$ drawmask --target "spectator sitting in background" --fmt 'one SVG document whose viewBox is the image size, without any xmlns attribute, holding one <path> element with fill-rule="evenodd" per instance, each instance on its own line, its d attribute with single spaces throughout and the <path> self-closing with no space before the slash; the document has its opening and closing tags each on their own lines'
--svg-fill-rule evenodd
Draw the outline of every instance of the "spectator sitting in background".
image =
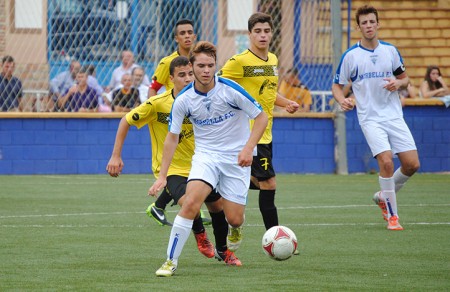
<svg viewBox="0 0 450 292">
<path fill-rule="evenodd" d="M 122 76 L 121 82 L 122 86 L 119 88 L 114 90 L 111 95 L 111 100 L 109 101 L 112 105 L 112 110 L 116 112 L 129 112 L 133 108 L 139 105 L 140 103 L 139 90 L 133 87 L 132 86 L 132 78 L 130 74 L 126 73 Z"/>
<path fill-rule="evenodd" d="M 134 56 L 132 52 L 128 50 L 124 50 L 122 53 L 122 64 L 118 67 L 114 69 L 109 85 L 106 90 L 108 92 L 118 87 L 121 82 L 121 80 L 122 76 L 126 73 L 131 74 L 133 69 L 139 66 L 138 64 L 134 63 Z M 150 83 L 148 76 L 144 74 L 143 84 L 149 87 Z"/>
<path fill-rule="evenodd" d="M 405 104 L 405 100 L 408 98 L 416 98 L 417 96 L 417 91 L 415 87 L 410 83 L 411 84 L 408 84 L 407 88 L 399 90 L 399 94 L 402 106 L 402 108 Z"/>
<path fill-rule="evenodd" d="M 98 105 L 98 97 L 95 90 L 87 85 L 87 81 L 88 77 L 87 70 L 83 67 L 76 75 L 76 84 L 69 88 L 68 90 L 62 97 L 58 98 L 57 104 L 60 109 L 69 112 L 86 112 L 88 111 L 93 112 L 97 111 Z"/>
<path fill-rule="evenodd" d="M 12 56 L 6 56 L 2 58 L 2 69 L 0 75 L 0 111 L 23 111 L 22 96 L 23 98 L 22 87 L 22 83 L 18 78 L 13 76 L 14 71 L 15 67 L 15 63 Z"/>
<path fill-rule="evenodd" d="M 142 67 L 138 66 L 139 67 L 135 67 L 132 71 L 131 77 L 132 81 L 132 87 L 138 89 L 139 93 L 139 95 L 140 103 L 144 103 L 147 99 L 148 98 L 149 86 L 144 85 L 142 82 L 145 75 L 145 71 Z M 110 105 L 111 104 L 112 96 L 112 92 L 103 95 L 104 99 L 103 100 L 106 103 Z M 112 91 L 114 91 L 118 89 L 123 88 L 123 83 L 121 83 L 121 84 Z M 106 98 L 108 99 L 106 101 L 105 98 Z"/>
<path fill-rule="evenodd" d="M 50 82 L 50 90 L 52 97 L 55 102 L 65 93 L 76 83 L 75 81 L 77 74 L 80 70 L 81 66 L 80 62 L 73 60 L 70 64 L 69 70 L 60 73 L 56 76 Z M 103 88 L 99 84 L 96 78 L 88 74 L 87 81 L 87 85 L 91 88 L 95 90 L 97 95 L 101 96 L 103 92 Z M 92 72 L 92 67 L 89 71 Z M 93 68 L 94 72 L 95 72 L 95 67 Z M 88 70 L 88 68 L 85 69 Z"/>
<path fill-rule="evenodd" d="M 421 85 L 420 90 L 421 96 L 424 98 L 443 97 L 447 95 L 450 95 L 450 91 L 443 78 L 442 77 L 441 72 L 438 66 L 431 65 L 433 66 L 428 66 L 424 80 Z"/>
<path fill-rule="evenodd" d="M 135 67 L 132 71 L 132 79 L 133 87 L 137 89 L 138 89 L 139 93 L 140 103 L 144 103 L 147 99 L 148 98 L 149 86 L 143 84 L 143 79 L 145 75 L 145 72 L 143 68 L 139 66 L 140 67 Z"/>
<path fill-rule="evenodd" d="M 93 88 L 96 92 L 98 96 L 101 96 L 103 94 L 104 90 L 102 86 L 99 83 L 96 77 L 96 69 L 94 65 L 87 65 L 86 70 L 86 71 L 88 75 L 87 83 L 89 87 Z"/>
<path fill-rule="evenodd" d="M 303 84 L 301 82 L 299 78 L 299 74 L 297 68 L 292 68 L 288 70 L 279 87 L 279 94 L 280 94 L 288 99 L 296 102 L 300 105 L 299 112 L 309 112 L 312 103 L 312 99 L 311 94 L 307 87 Z"/>
</svg>

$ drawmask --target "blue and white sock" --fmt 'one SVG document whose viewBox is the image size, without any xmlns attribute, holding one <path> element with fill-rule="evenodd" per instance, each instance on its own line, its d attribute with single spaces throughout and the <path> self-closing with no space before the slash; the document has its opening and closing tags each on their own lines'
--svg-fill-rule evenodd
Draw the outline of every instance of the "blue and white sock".
<svg viewBox="0 0 450 292">
<path fill-rule="evenodd" d="M 177 215 L 174 220 L 172 229 L 171 230 L 169 242 L 167 250 L 167 259 L 172 261 L 177 266 L 178 259 L 187 240 L 190 234 L 191 229 L 193 224 L 193 220 L 187 219 Z"/>
<path fill-rule="evenodd" d="M 388 218 L 392 217 L 390 216 L 398 215 L 397 210 L 396 194 L 395 189 L 395 185 L 394 178 L 392 177 L 388 178 L 384 178 L 380 176 L 379 178 L 379 182 L 381 190 L 381 195 L 382 197 L 385 201 L 388 212 Z"/>
</svg>

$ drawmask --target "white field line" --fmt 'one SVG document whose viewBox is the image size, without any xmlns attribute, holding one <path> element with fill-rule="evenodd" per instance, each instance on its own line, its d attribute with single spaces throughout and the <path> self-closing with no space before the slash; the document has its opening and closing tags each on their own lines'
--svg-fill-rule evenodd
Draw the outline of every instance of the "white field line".
<svg viewBox="0 0 450 292">
<path fill-rule="evenodd" d="M 18 215 L 1 215 L 0 219 L 19 218 L 28 218 L 51 217 L 57 217 L 80 216 L 85 216 L 108 215 L 118 215 L 137 214 L 141 214 L 146 212 L 98 212 L 76 213 L 48 214 L 40 214 Z M 373 204 L 368 205 L 341 205 L 307 206 L 299 206 L 281 207 L 277 207 L 278 210 L 308 209 L 334 209 L 357 208 L 372 208 L 377 206 Z M 405 205 L 401 205 L 401 207 L 449 207 L 450 204 L 407 204 Z M 178 213 L 179 209 L 177 208 L 172 208 L 172 210 L 166 210 L 167 213 Z M 246 211 L 259 211 L 259 208 L 246 208 Z"/>
<path fill-rule="evenodd" d="M 112 225 L 80 224 L 73 225 L 71 224 L 55 224 L 0 224 L 0 227 L 5 228 L 46 228 L 50 227 L 55 228 L 117 228 L 147 228 L 149 225 Z M 110 215 L 142 214 L 146 212 L 93 212 L 91 213 L 77 213 L 55 214 L 44 214 L 22 215 L 18 215 L 0 216 L 0 219 L 29 218 L 67 217 L 70 216 L 87 216 Z M 378 223 L 290 223 L 285 225 L 290 226 L 302 226 L 306 227 L 311 226 L 321 226 L 325 227 L 340 226 L 365 226 L 384 225 L 385 223 Z M 322 209 L 355 208 L 378 207 L 375 205 L 369 204 L 371 205 L 346 205 L 310 206 L 279 207 L 278 210 L 289 209 Z M 415 204 L 413 205 L 402 205 L 402 207 L 449 207 L 450 204 Z M 450 222 L 409 222 L 405 225 L 450 225 Z M 245 224 L 245 226 L 252 227 L 262 227 L 264 224 Z M 259 208 L 247 208 L 246 211 L 259 211 Z M 178 208 L 174 208 L 173 210 L 167 211 L 173 213 L 178 212 Z"/>
</svg>

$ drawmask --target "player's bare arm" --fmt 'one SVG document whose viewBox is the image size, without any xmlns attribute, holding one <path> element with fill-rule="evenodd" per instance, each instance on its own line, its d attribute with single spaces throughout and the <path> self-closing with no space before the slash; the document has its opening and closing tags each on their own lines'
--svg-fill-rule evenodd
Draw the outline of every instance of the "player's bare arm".
<svg viewBox="0 0 450 292">
<path fill-rule="evenodd" d="M 166 137 L 164 144 L 162 159 L 160 171 L 158 179 L 154 183 L 149 189 L 148 194 L 151 196 L 157 196 L 160 191 L 166 186 L 167 182 L 167 176 L 170 164 L 174 155 L 177 146 L 179 141 L 179 135 L 169 132 Z"/>
<path fill-rule="evenodd" d="M 121 158 L 121 154 L 123 146 L 125 140 L 130 127 L 124 116 L 120 122 L 116 135 L 113 151 L 110 159 L 106 167 L 106 169 L 110 176 L 115 177 L 119 176 L 124 166 L 124 164 Z"/>
<path fill-rule="evenodd" d="M 354 107 L 353 99 L 347 98 L 345 98 L 343 89 L 344 85 L 338 84 L 333 84 L 332 87 L 332 92 L 334 99 L 338 102 L 340 106 L 343 111 L 348 111 L 353 109 Z"/>
<path fill-rule="evenodd" d="M 285 110 L 289 113 L 294 113 L 299 110 L 299 105 L 297 102 L 289 100 L 278 93 L 275 101 L 275 105 L 281 107 L 285 108 Z"/>
<path fill-rule="evenodd" d="M 246 144 L 239 154 L 238 157 L 238 164 L 243 167 L 248 167 L 252 165 L 253 157 L 253 150 L 256 146 L 258 142 L 261 138 L 266 128 L 268 123 L 268 119 L 266 114 L 262 111 L 256 118 L 249 138 Z"/>
<path fill-rule="evenodd" d="M 395 77 L 397 78 L 385 78 L 382 80 L 386 81 L 386 84 L 382 87 L 389 91 L 393 92 L 398 90 L 407 88 L 407 87 L 409 83 L 409 78 L 405 72 L 403 72 L 403 73 L 397 76 Z"/>
</svg>

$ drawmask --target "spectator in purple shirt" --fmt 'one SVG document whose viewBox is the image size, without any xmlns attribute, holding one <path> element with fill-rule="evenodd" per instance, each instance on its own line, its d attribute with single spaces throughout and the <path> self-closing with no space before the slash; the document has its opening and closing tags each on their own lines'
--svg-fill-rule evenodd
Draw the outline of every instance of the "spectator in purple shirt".
<svg viewBox="0 0 450 292">
<path fill-rule="evenodd" d="M 69 88 L 68 90 L 62 97 L 58 98 L 57 104 L 60 110 L 63 110 L 69 112 L 96 112 L 98 108 L 98 96 L 96 92 L 93 88 L 89 87 L 87 83 L 88 75 L 85 69 L 83 67 L 76 75 L 76 84 Z"/>
<path fill-rule="evenodd" d="M 15 63 L 13 57 L 9 56 L 2 57 L 2 66 L 0 74 L 0 111 L 22 111 L 22 99 L 23 95 L 22 90 L 22 83 L 18 78 L 13 76 L 14 71 L 15 67 Z"/>
<path fill-rule="evenodd" d="M 73 86 L 76 82 L 76 77 L 81 68 L 81 63 L 73 59 L 70 64 L 69 70 L 61 72 L 53 78 L 50 82 L 50 93 L 52 97 L 55 102 Z M 101 96 L 104 90 L 100 84 L 99 84 L 97 79 L 92 75 L 88 73 L 87 82 L 88 86 L 96 91 L 97 96 Z M 89 67 L 85 68 L 89 70 Z"/>
</svg>

